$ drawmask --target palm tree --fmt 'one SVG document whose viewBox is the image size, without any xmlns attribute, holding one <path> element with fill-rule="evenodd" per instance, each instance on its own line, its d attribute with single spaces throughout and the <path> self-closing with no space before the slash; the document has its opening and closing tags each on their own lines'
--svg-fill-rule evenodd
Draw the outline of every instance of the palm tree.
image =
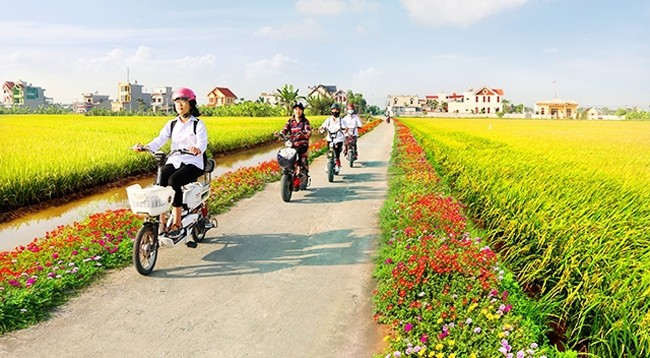
<svg viewBox="0 0 650 358">
<path fill-rule="evenodd" d="M 293 85 L 286 84 L 280 89 L 276 89 L 276 94 L 279 98 L 278 104 L 285 108 L 287 115 L 291 115 L 292 107 L 293 103 L 301 99 L 303 99 L 306 97 L 298 95 L 299 89 L 294 90 Z"/>
<path fill-rule="evenodd" d="M 331 105 L 335 102 L 333 98 L 329 97 L 320 96 L 316 95 L 317 96 L 311 96 L 307 98 L 307 103 L 310 108 L 310 114 L 319 115 L 329 114 L 330 112 Z"/>
</svg>

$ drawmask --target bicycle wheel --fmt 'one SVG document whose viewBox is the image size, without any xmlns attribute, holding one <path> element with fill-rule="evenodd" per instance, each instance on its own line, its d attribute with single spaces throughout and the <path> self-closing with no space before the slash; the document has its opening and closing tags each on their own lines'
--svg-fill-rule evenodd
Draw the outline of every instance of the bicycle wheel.
<svg viewBox="0 0 650 358">
<path fill-rule="evenodd" d="M 292 175 L 287 173 L 286 173 L 282 175 L 281 180 L 281 196 L 283 201 L 288 203 L 291 199 L 292 194 L 293 190 L 293 184 Z"/>
<path fill-rule="evenodd" d="M 133 257 L 133 262 L 136 269 L 141 275 L 147 275 L 152 272 L 156 262 L 158 249 L 157 235 L 154 231 L 153 226 L 149 225 L 144 225 L 139 231 L 134 242 Z"/>
</svg>

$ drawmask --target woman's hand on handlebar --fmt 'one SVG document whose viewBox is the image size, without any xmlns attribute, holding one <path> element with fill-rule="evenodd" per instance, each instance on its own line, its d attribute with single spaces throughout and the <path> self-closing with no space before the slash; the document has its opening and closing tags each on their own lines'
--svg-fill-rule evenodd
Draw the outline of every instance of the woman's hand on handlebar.
<svg viewBox="0 0 650 358">
<path fill-rule="evenodd" d="M 136 143 L 132 148 L 133 151 L 140 152 L 150 151 L 150 149 L 146 146 L 144 146 L 139 143 Z"/>
<path fill-rule="evenodd" d="M 195 147 L 189 147 L 187 151 L 196 156 L 199 156 L 197 155 L 201 154 L 201 150 L 199 148 Z"/>
</svg>

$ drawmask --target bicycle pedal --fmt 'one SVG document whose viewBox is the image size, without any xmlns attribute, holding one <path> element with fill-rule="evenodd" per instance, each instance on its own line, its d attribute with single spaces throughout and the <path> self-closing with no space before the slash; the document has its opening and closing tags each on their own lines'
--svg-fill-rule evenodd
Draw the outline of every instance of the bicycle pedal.
<svg viewBox="0 0 650 358">
<path fill-rule="evenodd" d="M 186 244 L 187 247 L 191 248 L 195 248 L 199 245 L 194 241 L 188 241 Z"/>
</svg>

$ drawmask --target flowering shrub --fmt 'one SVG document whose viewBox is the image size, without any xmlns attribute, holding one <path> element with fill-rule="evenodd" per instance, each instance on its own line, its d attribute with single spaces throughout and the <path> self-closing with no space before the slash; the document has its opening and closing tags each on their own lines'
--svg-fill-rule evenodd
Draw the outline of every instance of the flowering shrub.
<svg viewBox="0 0 650 358">
<path fill-rule="evenodd" d="M 542 328 L 526 315 L 524 309 L 518 310 L 522 295 L 517 286 L 501 267 L 496 254 L 478 238 L 467 233 L 468 220 L 463 214 L 463 206 L 451 197 L 441 194 L 441 185 L 433 167 L 428 162 L 424 153 L 407 128 L 397 122 L 398 131 L 392 161 L 389 199 L 382 210 L 382 226 L 385 234 L 375 273 L 378 283 L 374 296 L 377 321 L 389 325 L 390 333 L 385 339 L 389 346 L 387 357 L 414 356 L 437 357 L 540 357 L 556 353 L 547 345 L 538 345 L 544 340 Z"/>
</svg>

